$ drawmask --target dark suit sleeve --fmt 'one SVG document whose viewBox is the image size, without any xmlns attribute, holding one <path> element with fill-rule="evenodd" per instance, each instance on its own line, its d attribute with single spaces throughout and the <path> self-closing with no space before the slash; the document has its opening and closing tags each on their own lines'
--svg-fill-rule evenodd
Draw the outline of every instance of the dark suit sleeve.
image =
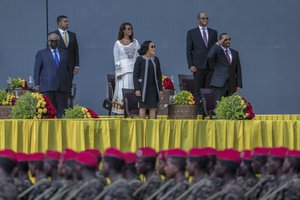
<svg viewBox="0 0 300 200">
<path fill-rule="evenodd" d="M 134 85 L 134 89 L 135 91 L 140 90 L 141 90 L 139 83 L 139 80 L 138 82 L 140 75 L 140 69 L 141 61 L 140 57 L 138 57 L 135 62 L 134 66 L 133 77 Z"/>
<path fill-rule="evenodd" d="M 236 69 L 237 81 L 237 87 L 243 88 L 242 87 L 242 72 L 241 67 L 240 60 L 238 52 L 237 53 L 237 65 Z"/>
<path fill-rule="evenodd" d="M 194 65 L 192 61 L 192 57 L 193 43 L 192 38 L 191 31 L 189 31 L 187 32 L 186 43 L 186 52 L 188 67 L 189 69 L 191 66 L 195 66 Z"/>
<path fill-rule="evenodd" d="M 160 91 L 162 91 L 162 76 L 160 62 L 158 58 L 156 56 L 157 64 L 156 62 L 157 68 L 157 72 L 158 86 Z"/>
<path fill-rule="evenodd" d="M 216 57 L 216 53 L 217 51 L 220 47 L 219 45 L 215 44 L 214 44 L 209 51 L 207 57 L 208 63 L 209 61 L 209 66 L 212 67 L 213 67 Z"/>
<path fill-rule="evenodd" d="M 41 53 L 40 51 L 36 54 L 36 58 L 34 68 L 34 81 L 36 86 L 40 85 L 40 73 L 42 66 L 42 60 Z"/>
<path fill-rule="evenodd" d="M 77 38 L 75 32 L 74 34 L 74 52 L 75 56 L 74 54 L 75 59 L 74 57 L 75 63 L 74 62 L 75 66 L 78 66 L 79 66 L 79 51 Z M 74 66 L 70 66 L 73 68 Z"/>
</svg>

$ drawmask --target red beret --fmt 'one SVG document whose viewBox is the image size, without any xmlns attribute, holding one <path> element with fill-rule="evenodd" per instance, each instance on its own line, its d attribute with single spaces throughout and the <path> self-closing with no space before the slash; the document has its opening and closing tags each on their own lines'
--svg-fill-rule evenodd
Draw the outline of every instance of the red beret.
<svg viewBox="0 0 300 200">
<path fill-rule="evenodd" d="M 64 149 L 64 151 L 63 151 L 61 156 L 63 161 L 65 162 L 66 161 L 74 159 L 77 157 L 78 153 L 71 149 Z"/>
<path fill-rule="evenodd" d="M 166 161 L 166 155 L 168 150 L 162 150 L 158 152 L 158 156 L 157 156 L 159 160 L 160 160 Z"/>
<path fill-rule="evenodd" d="M 175 148 L 173 149 L 169 149 L 167 152 L 167 157 L 181 157 L 185 158 L 187 157 L 187 153 L 183 150 L 179 148 Z"/>
<path fill-rule="evenodd" d="M 137 152 L 136 153 L 136 154 L 138 158 L 143 158 L 150 157 L 155 158 L 157 157 L 157 153 L 156 152 L 153 148 L 147 147 L 142 147 L 144 148 L 139 148 Z"/>
<path fill-rule="evenodd" d="M 215 149 L 211 147 L 206 147 L 202 149 L 206 152 L 207 155 L 217 155 L 218 151 Z"/>
<path fill-rule="evenodd" d="M 98 158 L 101 158 L 102 156 L 99 150 L 100 149 L 86 149 L 86 152 L 89 152 L 93 154 Z"/>
<path fill-rule="evenodd" d="M 107 157 L 112 157 L 117 158 L 122 160 L 126 160 L 124 158 L 124 154 L 119 150 L 115 148 L 111 148 L 113 147 L 106 149 L 104 153 L 104 156 Z"/>
<path fill-rule="evenodd" d="M 293 157 L 300 158 L 300 151 L 296 150 L 288 150 L 286 156 L 291 157 Z"/>
<path fill-rule="evenodd" d="M 240 155 L 241 159 L 246 160 L 250 160 L 251 162 L 252 158 L 252 154 L 251 150 L 245 150 L 241 152 Z"/>
<path fill-rule="evenodd" d="M 124 155 L 125 160 L 126 164 L 135 163 L 136 161 L 136 154 L 131 152 L 125 152 Z"/>
<path fill-rule="evenodd" d="M 203 148 L 193 148 L 189 150 L 188 155 L 190 157 L 208 157 L 207 151 Z"/>
<path fill-rule="evenodd" d="M 219 151 L 217 157 L 219 159 L 231 161 L 239 164 L 241 162 L 240 153 L 240 152 L 234 149 L 226 149 L 223 151 Z"/>
<path fill-rule="evenodd" d="M 45 154 L 45 158 L 49 158 L 53 160 L 59 161 L 59 160 L 61 157 L 61 153 L 57 151 L 49 150 L 47 150 Z"/>
<path fill-rule="evenodd" d="M 20 162 L 27 162 L 28 160 L 28 155 L 24 153 L 20 152 L 18 152 L 17 154 L 16 152 L 17 161 Z"/>
<path fill-rule="evenodd" d="M 4 157 L 14 161 L 17 162 L 17 158 L 15 152 L 10 149 L 6 149 L 1 151 L 0 152 L 0 157 Z"/>
<path fill-rule="evenodd" d="M 75 161 L 79 163 L 90 167 L 97 168 L 98 166 L 98 161 L 97 157 L 94 154 L 84 151 L 79 153 L 78 154 L 75 160 Z"/>
<path fill-rule="evenodd" d="M 37 153 L 30 154 L 28 155 L 28 159 L 29 163 L 31 161 L 43 161 L 45 156 L 44 157 L 44 153 L 37 152 Z"/>
<path fill-rule="evenodd" d="M 285 157 L 288 150 L 286 147 L 274 147 L 272 148 L 271 148 L 269 152 L 269 156 L 274 157 L 284 158 Z"/>
<path fill-rule="evenodd" d="M 255 147 L 252 151 L 252 156 L 257 155 L 268 156 L 269 152 L 269 148 L 261 147 Z"/>
</svg>

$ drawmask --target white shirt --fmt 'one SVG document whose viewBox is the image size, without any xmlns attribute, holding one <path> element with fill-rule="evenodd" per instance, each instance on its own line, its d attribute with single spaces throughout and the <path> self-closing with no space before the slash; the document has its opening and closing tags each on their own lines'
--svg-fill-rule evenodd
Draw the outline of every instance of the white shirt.
<svg viewBox="0 0 300 200">
<path fill-rule="evenodd" d="M 54 48 L 53 50 L 50 46 L 50 49 L 52 53 L 54 59 L 55 61 L 55 57 Z M 59 62 L 60 61 L 60 57 L 58 49 L 59 48 L 55 49 L 58 57 Z"/>
<path fill-rule="evenodd" d="M 62 37 L 63 38 L 64 38 L 64 34 L 66 34 L 67 38 L 67 47 L 69 43 L 69 36 L 67 30 L 63 30 L 59 28 L 58 29 Z M 65 40 L 61 41 L 64 42 L 64 41 Z"/>
<path fill-rule="evenodd" d="M 230 59 L 230 63 L 232 63 L 232 55 L 230 49 L 231 48 L 226 48 L 228 49 L 224 48 L 221 44 L 221 46 L 224 52 L 224 53 L 226 57 L 226 51 L 227 49 Z"/>
<path fill-rule="evenodd" d="M 207 43 L 209 40 L 208 29 L 206 28 L 208 27 L 203 27 L 199 25 L 199 28 L 203 39 L 203 30 L 204 32 L 205 31 L 207 38 Z M 204 30 L 203 29 L 204 28 Z"/>
</svg>

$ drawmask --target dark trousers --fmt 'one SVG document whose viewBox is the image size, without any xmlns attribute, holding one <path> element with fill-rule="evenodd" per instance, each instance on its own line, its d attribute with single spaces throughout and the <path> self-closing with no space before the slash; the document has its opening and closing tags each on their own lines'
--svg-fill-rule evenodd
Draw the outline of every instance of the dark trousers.
<svg viewBox="0 0 300 200">
<path fill-rule="evenodd" d="M 197 69 L 197 72 L 193 73 L 195 82 L 194 88 L 194 92 L 195 102 L 198 106 L 198 114 L 202 114 L 203 112 L 202 103 L 200 102 L 202 98 L 201 96 L 200 89 L 203 88 L 211 88 L 210 86 L 210 82 L 212 77 L 213 71 L 211 70 L 203 70 Z"/>
<path fill-rule="evenodd" d="M 213 87 L 215 92 L 215 97 L 216 101 L 220 101 L 221 97 L 225 96 L 224 97 L 230 96 L 236 91 L 231 89 L 230 89 L 228 80 L 223 87 Z"/>
<path fill-rule="evenodd" d="M 68 100 L 69 94 L 68 92 L 56 91 L 50 91 L 48 92 L 43 92 L 51 101 L 53 105 L 57 111 L 57 117 L 61 119 L 64 113 L 65 109 L 67 109 L 68 105 Z"/>
</svg>

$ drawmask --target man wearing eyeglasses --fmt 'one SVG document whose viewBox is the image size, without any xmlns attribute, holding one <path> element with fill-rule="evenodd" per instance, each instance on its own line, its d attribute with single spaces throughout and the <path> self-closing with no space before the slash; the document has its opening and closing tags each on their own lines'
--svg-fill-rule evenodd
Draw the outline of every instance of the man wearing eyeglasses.
<svg viewBox="0 0 300 200">
<path fill-rule="evenodd" d="M 229 33 L 221 33 L 218 42 L 214 45 L 213 45 L 208 54 L 208 60 L 211 66 L 213 67 L 214 71 L 211 81 L 210 85 L 214 88 L 217 102 L 223 96 L 229 96 L 236 92 L 239 92 L 242 87 L 242 76 L 240 60 L 238 51 L 234 50 L 235 49 L 230 48 L 230 44 L 231 40 Z"/>
<path fill-rule="evenodd" d="M 208 23 L 208 14 L 204 12 L 199 12 L 197 16 L 199 24 L 199 26 L 195 28 L 188 31 L 186 41 L 186 51 L 187 59 L 189 70 L 193 73 L 195 82 L 194 91 L 194 95 L 196 99 L 196 104 L 198 104 L 198 114 L 202 114 L 202 107 L 200 103 L 201 97 L 200 88 L 210 88 L 210 82 L 212 74 L 212 71 L 208 65 L 207 59 L 207 55 L 210 49 L 217 41 L 217 31 L 213 29 L 207 27 Z"/>
</svg>

